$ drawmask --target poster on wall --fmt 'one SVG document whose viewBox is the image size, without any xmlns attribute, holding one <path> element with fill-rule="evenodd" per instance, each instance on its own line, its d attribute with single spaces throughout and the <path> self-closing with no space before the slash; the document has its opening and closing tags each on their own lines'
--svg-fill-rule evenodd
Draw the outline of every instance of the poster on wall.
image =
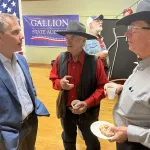
<svg viewBox="0 0 150 150">
<path fill-rule="evenodd" d="M 56 47 L 65 47 L 66 45 L 65 41 L 65 37 L 61 36 L 56 33 L 58 31 L 65 31 L 69 21 L 75 20 L 79 21 L 79 15 L 58 15 L 42 16 L 24 15 L 23 18 L 24 27 L 25 45 L 32 46 L 37 46 Z"/>
</svg>

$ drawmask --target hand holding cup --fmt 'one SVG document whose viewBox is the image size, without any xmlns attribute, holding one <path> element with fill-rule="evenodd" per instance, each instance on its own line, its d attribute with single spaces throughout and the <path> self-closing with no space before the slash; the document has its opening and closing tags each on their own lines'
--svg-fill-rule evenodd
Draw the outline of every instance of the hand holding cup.
<svg viewBox="0 0 150 150">
<path fill-rule="evenodd" d="M 79 100 L 73 100 L 71 103 L 72 108 L 74 109 L 78 109 L 79 108 L 75 105 L 81 101 Z"/>
<path fill-rule="evenodd" d="M 107 85 L 106 90 L 108 98 L 109 99 L 114 99 L 116 95 L 116 87 L 108 86 Z"/>
<path fill-rule="evenodd" d="M 117 84 L 113 83 L 108 83 L 106 84 L 105 84 L 104 88 L 106 95 L 107 93 L 108 99 L 114 99 L 117 93 L 116 94 L 117 88 Z"/>
</svg>

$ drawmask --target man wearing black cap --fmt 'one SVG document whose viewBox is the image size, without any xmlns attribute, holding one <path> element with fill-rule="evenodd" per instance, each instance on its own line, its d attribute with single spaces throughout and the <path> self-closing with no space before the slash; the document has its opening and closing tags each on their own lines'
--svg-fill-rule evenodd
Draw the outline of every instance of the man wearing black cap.
<svg viewBox="0 0 150 150">
<path fill-rule="evenodd" d="M 108 55 L 108 52 L 106 48 L 105 44 L 103 40 L 103 38 L 100 34 L 103 29 L 102 24 L 103 26 L 103 20 L 104 16 L 102 15 L 98 16 L 92 16 L 87 19 L 87 25 L 89 29 L 89 33 L 92 35 L 96 36 L 97 37 L 96 41 L 95 39 L 86 41 L 86 43 L 84 47 L 84 50 L 89 54 L 96 55 L 101 58 L 102 61 L 105 69 L 106 74 L 108 70 L 108 67 L 106 59 Z"/>
<path fill-rule="evenodd" d="M 115 106 L 113 114 L 116 127 L 111 128 L 115 133 L 114 137 L 109 141 L 112 142 L 117 141 L 117 150 L 150 150 L 150 0 L 142 0 L 137 7 L 136 13 L 130 15 L 123 18 L 117 22 L 117 25 L 124 25 L 129 26 L 125 34 L 128 40 L 129 50 L 133 51 L 135 54 L 141 58 L 141 60 L 123 86 L 114 83 L 114 86 L 117 87 L 117 94 L 121 93 L 119 97 L 118 101 Z M 108 86 L 109 83 L 105 85 Z"/>
<path fill-rule="evenodd" d="M 65 150 L 76 150 L 76 146 L 77 126 L 81 131 L 87 147 L 87 150 L 100 150 L 100 144 L 97 138 L 90 132 L 90 127 L 92 123 L 98 120 L 99 111 L 100 107 L 100 100 L 104 98 L 104 91 L 103 87 L 108 81 L 106 75 L 105 75 L 103 66 L 101 61 L 98 57 L 94 55 L 90 55 L 84 52 L 83 47 L 85 44 L 86 40 L 92 39 L 96 39 L 96 37 L 90 34 L 87 34 L 86 31 L 85 26 L 81 23 L 77 21 L 71 21 L 68 25 L 66 31 L 56 32 L 61 35 L 66 37 L 67 48 L 68 52 L 62 52 L 56 59 L 50 74 L 50 79 L 53 83 L 53 88 L 60 91 L 61 95 L 58 102 L 57 100 L 57 105 L 60 109 L 57 108 L 58 112 L 56 117 L 61 118 L 61 123 L 63 128 L 62 137 L 64 145 Z M 73 108 L 71 106 L 72 100 L 81 100 Z"/>
</svg>

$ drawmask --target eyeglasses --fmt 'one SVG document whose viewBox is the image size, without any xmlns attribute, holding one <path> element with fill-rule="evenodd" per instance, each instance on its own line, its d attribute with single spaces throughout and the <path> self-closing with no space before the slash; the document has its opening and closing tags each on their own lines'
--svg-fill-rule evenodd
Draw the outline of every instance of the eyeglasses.
<svg viewBox="0 0 150 150">
<path fill-rule="evenodd" d="M 141 29 L 150 30 L 150 27 L 141 27 L 132 25 L 128 25 L 127 31 L 131 31 L 132 33 L 136 31 L 137 29 Z"/>
</svg>

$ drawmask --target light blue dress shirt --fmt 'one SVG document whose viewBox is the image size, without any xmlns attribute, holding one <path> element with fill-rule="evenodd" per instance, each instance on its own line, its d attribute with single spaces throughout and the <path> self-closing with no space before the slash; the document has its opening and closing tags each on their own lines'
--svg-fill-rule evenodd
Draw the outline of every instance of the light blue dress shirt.
<svg viewBox="0 0 150 150">
<path fill-rule="evenodd" d="M 4 66 L 4 67 L 9 74 L 12 82 L 14 86 L 14 87 L 16 90 L 18 98 L 22 108 L 22 119 L 24 120 L 33 110 L 34 109 L 32 101 L 29 94 L 27 90 L 27 86 L 25 78 L 22 70 L 19 65 L 17 61 L 17 57 L 14 52 L 13 59 L 11 60 L 7 58 L 2 54 L 0 52 L 0 59 Z"/>
</svg>

